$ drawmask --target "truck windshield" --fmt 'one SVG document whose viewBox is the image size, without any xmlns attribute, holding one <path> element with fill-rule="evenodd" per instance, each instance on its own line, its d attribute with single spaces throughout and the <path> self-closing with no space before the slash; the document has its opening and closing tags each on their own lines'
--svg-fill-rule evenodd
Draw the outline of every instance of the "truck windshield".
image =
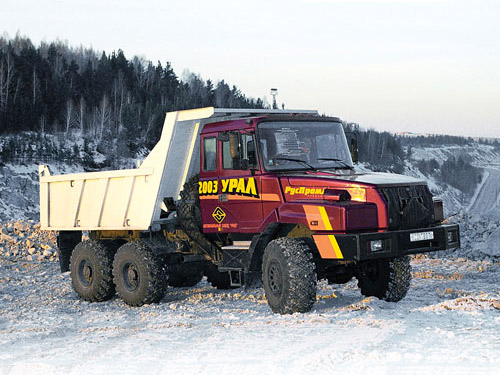
<svg viewBox="0 0 500 375">
<path fill-rule="evenodd" d="M 263 122 L 258 125 L 258 134 L 260 150 L 264 167 L 267 171 L 300 169 L 307 170 L 336 169 L 353 169 L 352 160 L 341 123 L 335 122 L 298 122 Z"/>
</svg>

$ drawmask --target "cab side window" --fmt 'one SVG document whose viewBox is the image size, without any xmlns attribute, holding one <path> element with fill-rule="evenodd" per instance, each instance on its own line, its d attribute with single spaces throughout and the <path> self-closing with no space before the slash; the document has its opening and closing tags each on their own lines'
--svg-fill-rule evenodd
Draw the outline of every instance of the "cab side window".
<svg viewBox="0 0 500 375">
<path fill-rule="evenodd" d="M 216 171 L 217 167 L 217 159 L 216 146 L 217 142 L 215 137 L 208 138 L 203 138 L 203 171 Z"/>
<path fill-rule="evenodd" d="M 231 157 L 229 140 L 227 141 L 223 141 L 222 144 L 222 155 L 223 169 L 236 169 L 234 168 L 233 167 L 233 158 Z"/>
<path fill-rule="evenodd" d="M 222 141 L 222 159 L 223 169 L 242 170 L 257 167 L 257 159 L 255 147 L 255 142 L 252 134 L 248 134 L 237 132 L 230 132 L 227 140 Z"/>
</svg>

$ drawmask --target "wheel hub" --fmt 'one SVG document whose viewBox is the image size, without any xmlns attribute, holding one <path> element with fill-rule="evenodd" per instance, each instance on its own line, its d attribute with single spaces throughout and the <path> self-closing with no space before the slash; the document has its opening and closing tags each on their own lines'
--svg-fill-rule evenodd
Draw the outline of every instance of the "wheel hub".
<svg viewBox="0 0 500 375">
<path fill-rule="evenodd" d="M 79 280 L 80 280 L 84 287 L 88 287 L 92 284 L 93 280 L 93 267 L 92 263 L 88 260 L 84 259 L 80 262 L 78 272 Z"/>
<path fill-rule="evenodd" d="M 282 290 L 282 275 L 281 270 L 278 263 L 276 261 L 272 261 L 269 267 L 268 278 L 269 286 L 272 293 L 276 295 L 280 295 Z"/>
<path fill-rule="evenodd" d="M 128 290 L 132 291 L 137 289 L 140 283 L 140 278 L 138 270 L 134 263 L 128 263 L 124 266 L 123 271 L 123 278 L 125 282 L 125 285 Z"/>
<path fill-rule="evenodd" d="M 86 264 L 84 267 L 83 272 L 84 277 L 88 283 L 90 283 L 92 279 L 92 270 L 91 266 Z"/>
</svg>

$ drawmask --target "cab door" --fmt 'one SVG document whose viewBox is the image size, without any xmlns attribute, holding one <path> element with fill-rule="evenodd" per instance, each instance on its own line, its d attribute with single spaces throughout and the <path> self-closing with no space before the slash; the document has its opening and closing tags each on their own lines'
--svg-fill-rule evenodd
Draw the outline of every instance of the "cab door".
<svg viewBox="0 0 500 375">
<path fill-rule="evenodd" d="M 202 135 L 201 142 L 200 163 L 199 194 L 201 215 L 202 219 L 203 232 L 218 232 L 219 224 L 214 213 L 218 205 L 218 199 L 219 181 L 218 176 L 220 152 L 216 133 Z"/>
<path fill-rule="evenodd" d="M 255 135 L 249 130 L 238 131 L 219 133 L 218 138 L 218 144 L 220 149 L 218 195 L 218 212 L 214 214 L 220 221 L 218 231 L 225 232 L 256 233 L 263 221 L 261 189 L 261 179 L 255 146 Z"/>
</svg>

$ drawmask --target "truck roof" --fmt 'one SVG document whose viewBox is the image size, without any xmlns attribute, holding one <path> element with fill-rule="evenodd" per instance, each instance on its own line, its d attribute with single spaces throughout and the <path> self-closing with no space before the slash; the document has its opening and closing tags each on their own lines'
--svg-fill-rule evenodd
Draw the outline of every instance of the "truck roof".
<svg viewBox="0 0 500 375">
<path fill-rule="evenodd" d="M 317 111 L 313 110 L 262 110 L 226 109 L 215 109 L 216 113 L 221 110 L 221 114 L 226 111 L 225 115 L 217 116 L 216 114 L 205 122 L 201 134 L 225 131 L 244 129 L 263 121 L 305 121 L 303 122 L 317 121 L 340 122 L 341 120 L 336 117 L 327 117 L 319 116 Z"/>
</svg>

